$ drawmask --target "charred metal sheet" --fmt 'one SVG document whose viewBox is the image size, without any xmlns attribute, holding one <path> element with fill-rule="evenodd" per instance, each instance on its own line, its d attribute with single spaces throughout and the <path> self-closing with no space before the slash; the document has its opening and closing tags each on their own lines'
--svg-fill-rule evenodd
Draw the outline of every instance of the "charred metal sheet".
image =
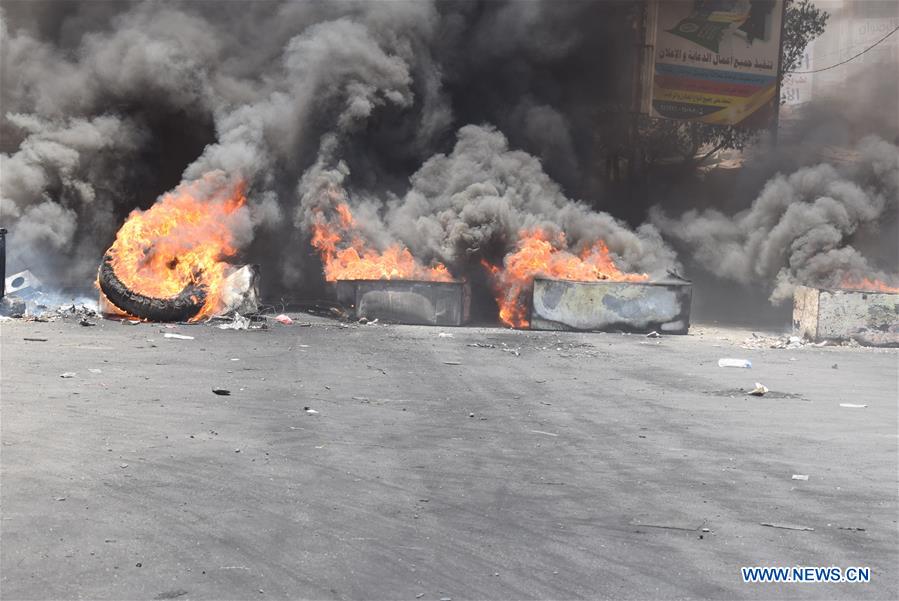
<svg viewBox="0 0 899 601">
<path fill-rule="evenodd" d="M 337 280 L 336 287 L 338 302 L 350 309 L 356 318 L 376 319 L 386 322 L 427 325 L 456 326 L 464 324 L 469 318 L 470 294 L 469 286 L 463 282 L 438 282 L 407 280 Z"/>
<path fill-rule="evenodd" d="M 876 346 L 892 346 L 891 341 L 899 346 L 899 294 L 895 293 L 855 290 L 821 289 L 798 285 L 794 293 L 793 326 L 797 334 L 813 340 L 844 340 L 855 339 L 864 344 L 873 344 L 873 340 L 879 341 Z"/>
<path fill-rule="evenodd" d="M 670 282 L 631 282 L 599 281 L 591 282 L 536 278 L 534 284 L 531 307 L 530 329 L 560 330 L 649 332 L 654 331 L 672 334 L 686 334 L 688 330 L 692 295 L 692 284 L 684 281 Z"/>
</svg>

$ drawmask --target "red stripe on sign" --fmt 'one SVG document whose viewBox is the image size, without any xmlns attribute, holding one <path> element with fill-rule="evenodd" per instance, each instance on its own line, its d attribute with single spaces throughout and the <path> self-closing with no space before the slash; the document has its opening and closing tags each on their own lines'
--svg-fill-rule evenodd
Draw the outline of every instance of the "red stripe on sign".
<svg viewBox="0 0 899 601">
<path fill-rule="evenodd" d="M 678 77 L 669 75 L 655 74 L 655 82 L 659 87 L 671 90 L 681 90 L 699 92 L 711 94 L 744 97 L 748 97 L 762 89 L 765 86 L 729 83 L 717 81 Z"/>
</svg>

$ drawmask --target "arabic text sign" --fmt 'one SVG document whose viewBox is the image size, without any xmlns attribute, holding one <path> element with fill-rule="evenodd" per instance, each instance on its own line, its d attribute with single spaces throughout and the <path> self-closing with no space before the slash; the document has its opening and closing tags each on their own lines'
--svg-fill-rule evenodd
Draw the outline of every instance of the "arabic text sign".
<svg viewBox="0 0 899 601">
<path fill-rule="evenodd" d="M 783 0 L 667 0 L 659 3 L 652 100 L 652 115 L 658 117 L 699 121 L 712 124 L 764 127 L 769 126 L 777 107 L 775 99 L 776 90 Z"/>
</svg>

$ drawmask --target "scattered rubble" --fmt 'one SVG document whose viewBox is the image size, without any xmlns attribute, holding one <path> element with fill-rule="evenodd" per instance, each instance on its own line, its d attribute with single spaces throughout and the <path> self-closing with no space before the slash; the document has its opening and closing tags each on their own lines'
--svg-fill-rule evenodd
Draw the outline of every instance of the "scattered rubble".
<svg viewBox="0 0 899 601">
<path fill-rule="evenodd" d="M 240 313 L 235 312 L 232 320 L 233 321 L 215 326 L 219 329 L 228 330 L 247 330 L 250 325 L 250 319 L 241 315 Z"/>
<path fill-rule="evenodd" d="M 23 300 L 16 297 L 7 295 L 0 299 L 0 316 L 20 318 L 24 316 L 26 311 L 26 304 Z"/>
</svg>

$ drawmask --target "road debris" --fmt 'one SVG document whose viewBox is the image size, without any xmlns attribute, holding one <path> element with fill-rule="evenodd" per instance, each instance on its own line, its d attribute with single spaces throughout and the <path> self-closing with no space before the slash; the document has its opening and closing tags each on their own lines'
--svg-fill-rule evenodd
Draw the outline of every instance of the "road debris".
<svg viewBox="0 0 899 601">
<path fill-rule="evenodd" d="M 808 475 L 800 474 L 793 474 L 792 476 L 792 480 L 804 481 L 808 481 L 809 480 L 809 476 Z"/>
<path fill-rule="evenodd" d="M 479 348 L 496 348 L 496 344 L 480 343 L 470 343 L 465 346 Z"/>
<path fill-rule="evenodd" d="M 102 372 L 102 370 L 98 368 L 92 368 L 88 369 L 89 372 L 95 374 L 101 374 Z"/>
<path fill-rule="evenodd" d="M 659 338 L 662 336 L 656 331 L 652 331 L 647 334 L 646 335 L 647 338 Z"/>
<path fill-rule="evenodd" d="M 16 297 L 8 295 L 0 298 L 0 316 L 3 316 L 11 318 L 20 318 L 25 315 L 27 308 L 25 301 Z"/>
<path fill-rule="evenodd" d="M 218 329 L 229 330 L 248 330 L 250 323 L 250 318 L 243 316 L 238 313 L 235 313 L 232 322 L 221 324 L 217 326 Z M 170 337 L 167 333 L 165 337 Z"/>
<path fill-rule="evenodd" d="M 60 373 L 60 378 L 66 378 L 66 379 L 70 378 L 74 378 L 77 374 L 76 372 L 65 372 L 61 374 Z"/>
<path fill-rule="evenodd" d="M 752 362 L 746 359 L 732 358 L 722 358 L 718 360 L 718 366 L 721 367 L 746 368 L 752 368 Z"/>
<path fill-rule="evenodd" d="M 766 386 L 756 381 L 754 388 L 748 392 L 749 395 L 758 396 L 764 396 L 770 390 Z"/>
<path fill-rule="evenodd" d="M 165 333 L 164 338 L 183 340 L 194 340 L 193 336 L 184 335 L 175 333 Z"/>
<path fill-rule="evenodd" d="M 444 361 L 442 362 L 446 365 L 461 365 L 461 362 L 459 361 Z"/>
<path fill-rule="evenodd" d="M 869 406 L 866 404 L 862 404 L 844 403 L 840 403 L 840 407 L 849 408 L 866 408 Z"/>
<path fill-rule="evenodd" d="M 657 524 L 635 522 L 631 522 L 632 525 L 640 527 L 644 527 L 673 530 L 693 532 L 699 531 L 701 529 L 699 527 L 682 526 L 675 525 Z M 706 529 L 702 529 L 705 532 L 709 531 Z"/>
<path fill-rule="evenodd" d="M 26 337 L 22 339 L 25 341 L 34 342 L 46 342 L 49 340 L 46 338 Z"/>
<path fill-rule="evenodd" d="M 175 599 L 182 596 L 187 595 L 189 591 L 181 589 L 176 589 L 178 590 L 166 591 L 161 593 L 154 597 L 154 600 L 162 600 Z"/>
<path fill-rule="evenodd" d="M 454 337 L 452 333 L 444 332 L 439 332 L 438 335 L 438 337 L 443 338 L 452 338 Z"/>
<path fill-rule="evenodd" d="M 275 315 L 274 320 L 284 325 L 290 325 L 294 323 L 290 317 L 285 314 L 280 314 L 276 316 Z"/>
<path fill-rule="evenodd" d="M 86 327 L 96 326 L 97 324 L 88 320 L 87 318 L 82 317 L 79 321 L 79 325 Z"/>
<path fill-rule="evenodd" d="M 229 396 L 231 395 L 231 391 L 227 389 L 219 388 L 213 388 L 212 391 L 214 394 L 222 396 Z"/>
<path fill-rule="evenodd" d="M 317 410 L 313 409 L 307 406 L 303 408 L 305 412 L 310 415 L 316 415 L 320 413 Z"/>
<path fill-rule="evenodd" d="M 798 525 L 787 524 L 773 523 L 760 523 L 761 526 L 783 529 L 801 531 L 814 531 L 814 528 Z"/>
</svg>

